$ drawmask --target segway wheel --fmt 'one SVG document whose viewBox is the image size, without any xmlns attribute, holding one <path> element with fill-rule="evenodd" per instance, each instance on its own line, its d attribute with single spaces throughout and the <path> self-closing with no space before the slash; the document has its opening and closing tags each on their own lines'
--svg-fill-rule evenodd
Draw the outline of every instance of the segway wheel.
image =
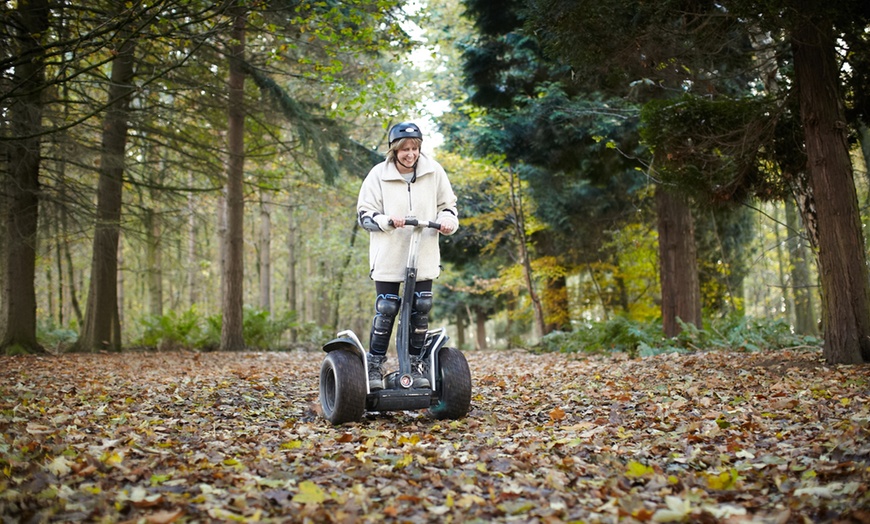
<svg viewBox="0 0 870 524">
<path fill-rule="evenodd" d="M 319 389 L 321 406 L 324 418 L 336 425 L 360 420 L 365 410 L 366 394 L 366 377 L 362 359 L 349 351 L 343 350 L 336 350 L 328 353 L 321 366 L 320 381 Z"/>
<path fill-rule="evenodd" d="M 471 401 L 471 373 L 466 359 L 460 351 L 451 347 L 442 347 L 438 355 L 439 368 L 436 378 L 437 384 L 438 401 L 429 410 L 429 415 L 436 419 L 460 419 L 468 414 Z"/>
</svg>

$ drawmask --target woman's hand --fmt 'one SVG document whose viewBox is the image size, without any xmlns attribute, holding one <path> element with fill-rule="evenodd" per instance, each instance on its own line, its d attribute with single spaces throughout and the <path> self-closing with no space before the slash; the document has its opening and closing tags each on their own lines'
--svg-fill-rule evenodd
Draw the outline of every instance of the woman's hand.
<svg viewBox="0 0 870 524">
<path fill-rule="evenodd" d="M 440 228 L 440 232 L 446 235 L 448 235 L 454 231 L 454 227 L 452 223 L 446 222 L 442 222 Z"/>
<path fill-rule="evenodd" d="M 403 217 L 391 216 L 390 219 L 390 223 L 396 228 L 400 228 L 404 227 L 405 223 L 405 218 Z"/>
</svg>

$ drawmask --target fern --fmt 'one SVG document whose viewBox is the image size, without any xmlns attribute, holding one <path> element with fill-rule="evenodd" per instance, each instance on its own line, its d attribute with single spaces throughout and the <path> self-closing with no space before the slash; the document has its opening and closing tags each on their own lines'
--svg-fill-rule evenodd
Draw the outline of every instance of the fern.
<svg viewBox="0 0 870 524">
<path fill-rule="evenodd" d="M 773 350 L 792 347 L 817 347 L 822 341 L 814 337 L 803 336 L 792 333 L 790 326 L 782 320 L 751 319 L 743 316 L 735 316 L 717 320 L 703 328 L 681 322 L 682 331 L 673 338 L 664 337 L 659 322 L 637 322 L 621 315 L 605 322 L 581 324 L 573 332 L 554 332 L 544 337 L 538 349 L 544 352 L 586 352 L 593 353 L 624 352 L 633 357 L 644 357 L 663 353 L 714 350 L 750 351 Z"/>
</svg>

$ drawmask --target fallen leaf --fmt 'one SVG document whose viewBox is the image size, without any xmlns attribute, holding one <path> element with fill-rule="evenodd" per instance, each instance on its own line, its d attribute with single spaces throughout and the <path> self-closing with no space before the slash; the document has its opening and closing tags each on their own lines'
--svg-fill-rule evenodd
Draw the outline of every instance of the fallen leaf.
<svg viewBox="0 0 870 524">
<path fill-rule="evenodd" d="M 317 485 L 313 482 L 309 481 L 304 481 L 299 484 L 299 491 L 292 499 L 293 502 L 308 504 L 321 504 L 328 498 L 327 494 Z"/>
</svg>

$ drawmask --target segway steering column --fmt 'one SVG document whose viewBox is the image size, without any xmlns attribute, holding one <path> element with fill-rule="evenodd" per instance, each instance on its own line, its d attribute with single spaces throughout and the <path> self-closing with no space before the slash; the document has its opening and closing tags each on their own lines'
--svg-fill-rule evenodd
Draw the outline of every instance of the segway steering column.
<svg viewBox="0 0 870 524">
<path fill-rule="evenodd" d="M 398 330 L 396 342 L 399 367 L 399 384 L 405 388 L 410 388 L 413 382 L 411 374 L 410 349 L 410 325 L 417 275 L 417 266 L 419 250 L 419 244 L 424 228 L 440 229 L 441 225 L 437 222 L 427 221 L 419 221 L 413 217 L 407 217 L 404 225 L 414 227 L 409 248 L 404 284 L 402 306 L 400 314 L 400 329 Z"/>
</svg>

